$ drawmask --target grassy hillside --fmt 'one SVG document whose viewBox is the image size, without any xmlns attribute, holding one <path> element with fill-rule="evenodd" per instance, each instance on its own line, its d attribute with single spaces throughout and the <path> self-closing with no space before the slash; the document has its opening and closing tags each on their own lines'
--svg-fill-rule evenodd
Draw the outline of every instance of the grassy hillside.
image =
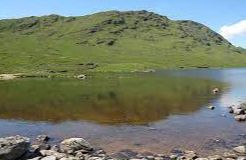
<svg viewBox="0 0 246 160">
<path fill-rule="evenodd" d="M 21 72 L 25 73 L 76 74 L 92 71 L 101 71 L 106 72 L 113 71 L 117 72 L 126 71 L 141 71 L 154 68 L 176 68 L 199 67 L 240 67 L 246 65 L 246 51 L 235 47 L 221 36 L 203 25 L 192 21 L 173 21 L 164 16 L 145 11 L 124 12 L 112 11 L 85 16 L 77 17 L 65 17 L 54 15 L 39 17 L 30 17 L 18 19 L 4 20 L 0 20 L 0 73 L 12 73 Z"/>
</svg>

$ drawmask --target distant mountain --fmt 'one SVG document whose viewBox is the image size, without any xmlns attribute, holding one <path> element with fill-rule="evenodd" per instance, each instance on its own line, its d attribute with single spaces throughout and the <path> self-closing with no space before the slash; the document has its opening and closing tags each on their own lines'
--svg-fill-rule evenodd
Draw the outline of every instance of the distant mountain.
<svg viewBox="0 0 246 160">
<path fill-rule="evenodd" d="M 175 21 L 171 20 L 166 17 L 147 11 L 130 11 L 126 12 L 112 11 L 108 11 L 85 16 L 75 17 L 65 17 L 57 15 L 53 15 L 38 17 L 30 17 L 18 19 L 0 20 L 0 73 L 13 72 L 36 73 L 48 73 L 53 74 L 57 73 L 68 74 L 76 74 L 89 71 L 114 71 L 118 72 L 125 71 L 143 71 L 148 69 L 165 68 L 187 68 L 194 67 L 198 68 L 215 67 L 237 67 L 246 66 L 246 52 L 243 48 L 238 48 L 234 46 L 220 35 L 202 24 L 192 21 L 187 20 L 181 21 Z"/>
</svg>

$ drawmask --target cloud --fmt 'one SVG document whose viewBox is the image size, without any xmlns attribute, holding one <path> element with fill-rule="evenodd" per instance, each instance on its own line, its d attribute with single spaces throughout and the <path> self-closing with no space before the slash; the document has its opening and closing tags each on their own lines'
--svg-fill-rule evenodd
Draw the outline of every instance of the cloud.
<svg viewBox="0 0 246 160">
<path fill-rule="evenodd" d="M 227 39 L 230 39 L 238 37 L 245 36 L 246 38 L 246 20 L 241 20 L 243 21 L 240 21 L 237 23 L 230 25 L 226 25 L 221 28 L 219 32 L 220 32 L 221 35 Z"/>
</svg>

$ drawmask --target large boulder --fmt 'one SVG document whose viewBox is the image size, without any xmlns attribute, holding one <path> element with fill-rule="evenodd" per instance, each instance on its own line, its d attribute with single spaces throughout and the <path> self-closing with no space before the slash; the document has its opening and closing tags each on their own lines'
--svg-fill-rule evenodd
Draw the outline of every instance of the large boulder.
<svg viewBox="0 0 246 160">
<path fill-rule="evenodd" d="M 82 150 L 92 151 L 93 149 L 93 148 L 87 141 L 82 138 L 69 138 L 71 139 L 67 139 L 61 142 L 60 147 L 61 151 L 67 153 L 74 153 L 75 151 Z"/>
<path fill-rule="evenodd" d="M 0 138 L 0 159 L 3 160 L 14 160 L 21 157 L 22 156 L 26 153 L 27 153 L 30 146 L 30 142 L 29 138 L 18 136 L 14 136 L 12 137 Z"/>
</svg>

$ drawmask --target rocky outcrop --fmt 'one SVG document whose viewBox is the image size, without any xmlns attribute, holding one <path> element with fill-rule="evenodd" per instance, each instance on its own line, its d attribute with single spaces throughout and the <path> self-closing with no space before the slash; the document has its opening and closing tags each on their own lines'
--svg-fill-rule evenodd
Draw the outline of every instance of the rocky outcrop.
<svg viewBox="0 0 246 160">
<path fill-rule="evenodd" d="M 0 138 L 0 160 L 14 160 L 21 157 L 22 156 L 29 151 L 30 142 L 29 138 L 18 136 L 12 136 L 14 137 Z"/>
</svg>

